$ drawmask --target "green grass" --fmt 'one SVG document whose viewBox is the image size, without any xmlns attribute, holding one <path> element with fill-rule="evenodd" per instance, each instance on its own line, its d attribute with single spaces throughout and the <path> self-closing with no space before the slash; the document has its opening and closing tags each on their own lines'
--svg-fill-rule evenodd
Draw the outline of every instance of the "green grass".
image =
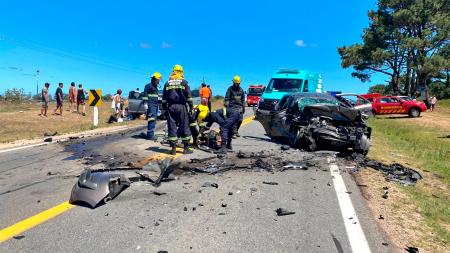
<svg viewBox="0 0 450 253">
<path fill-rule="evenodd" d="M 415 166 L 423 171 L 426 170 L 430 173 L 421 172 L 424 177 L 430 177 L 428 182 L 437 183 L 438 185 L 432 185 L 420 183 L 413 187 L 408 187 L 404 186 L 400 187 L 410 198 L 413 203 L 417 206 L 419 212 L 426 222 L 432 229 L 437 240 L 445 244 L 450 244 L 450 233 L 444 226 L 450 226 L 450 203 L 449 199 L 450 179 L 450 139 L 441 137 L 446 136 L 450 133 L 441 129 L 433 128 L 425 128 L 411 124 L 407 124 L 404 120 L 399 119 L 373 118 L 369 123 L 373 130 L 372 134 L 374 142 L 379 145 L 374 145 L 373 149 L 369 155 L 381 156 L 386 155 L 386 150 L 394 152 L 405 158 L 411 166 Z M 379 144 L 384 142 L 388 147 Z M 443 101 L 444 104 L 449 101 Z"/>
<path fill-rule="evenodd" d="M 450 108 L 450 99 L 445 99 L 447 100 L 439 100 L 436 105 L 439 107 L 443 107 Z"/>
</svg>

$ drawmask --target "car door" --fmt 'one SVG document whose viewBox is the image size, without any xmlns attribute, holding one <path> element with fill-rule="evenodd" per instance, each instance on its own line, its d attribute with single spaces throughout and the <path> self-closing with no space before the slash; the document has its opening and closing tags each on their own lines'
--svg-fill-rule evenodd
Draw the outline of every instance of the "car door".
<svg viewBox="0 0 450 253">
<path fill-rule="evenodd" d="M 398 113 L 396 112 L 399 108 L 399 105 L 401 109 L 401 106 L 400 101 L 397 99 L 389 97 L 382 97 L 384 98 L 380 98 L 378 103 L 377 104 L 377 110 L 378 114 L 389 114 Z"/>
<path fill-rule="evenodd" d="M 288 109 L 292 106 L 292 102 L 296 99 L 295 98 L 289 97 L 285 97 L 285 99 L 282 99 L 278 105 L 278 109 L 276 114 L 274 114 L 271 121 L 272 121 L 271 128 L 272 137 L 276 137 L 283 138 L 289 137 L 290 122 L 290 118 L 291 118 L 288 112 Z"/>
</svg>

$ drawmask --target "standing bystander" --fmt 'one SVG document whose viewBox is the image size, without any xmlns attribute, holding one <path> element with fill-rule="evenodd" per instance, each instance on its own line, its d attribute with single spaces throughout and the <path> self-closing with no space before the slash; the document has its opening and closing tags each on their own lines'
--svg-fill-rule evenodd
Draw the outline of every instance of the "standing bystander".
<svg viewBox="0 0 450 253">
<path fill-rule="evenodd" d="M 45 83 L 44 87 L 42 88 L 41 95 L 41 112 L 39 115 L 39 116 L 43 116 L 47 117 L 47 112 L 48 108 L 49 98 L 48 91 L 50 83 Z"/>
<path fill-rule="evenodd" d="M 436 103 L 437 103 L 437 99 L 436 96 L 433 95 L 430 100 L 430 105 L 431 103 L 430 108 L 431 113 L 433 111 L 434 111 Z"/>
<path fill-rule="evenodd" d="M 88 93 L 83 89 L 82 84 L 79 84 L 77 92 L 77 97 L 76 95 L 77 101 L 77 112 L 80 113 L 79 107 L 82 106 L 82 110 L 81 114 L 84 116 L 86 115 L 85 112 L 86 109 L 85 104 L 85 95 Z"/>
<path fill-rule="evenodd" d="M 77 103 L 77 95 L 76 91 L 75 84 L 76 83 L 72 82 L 70 87 L 69 90 L 69 100 L 70 106 L 69 111 L 71 112 L 75 112 L 75 107 Z"/>
<path fill-rule="evenodd" d="M 212 88 L 211 90 L 210 85 L 207 85 L 208 90 L 209 88 L 210 94 L 209 92 L 210 96 L 208 100 L 208 105 L 209 111 L 211 111 L 211 107 L 212 95 Z"/>
<path fill-rule="evenodd" d="M 58 115 L 62 116 L 63 108 L 63 93 L 62 89 L 63 87 L 63 83 L 59 83 L 59 85 L 57 89 L 55 94 L 56 102 L 57 105 L 53 113 L 53 115 Z M 59 114 L 55 112 L 59 109 L 60 113 Z"/>
</svg>

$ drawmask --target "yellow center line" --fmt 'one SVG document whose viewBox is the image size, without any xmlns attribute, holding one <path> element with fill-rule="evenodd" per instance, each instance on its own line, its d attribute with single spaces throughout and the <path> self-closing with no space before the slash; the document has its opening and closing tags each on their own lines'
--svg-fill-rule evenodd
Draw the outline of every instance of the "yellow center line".
<svg viewBox="0 0 450 253">
<path fill-rule="evenodd" d="M 67 201 L 60 204 L 28 218 L 8 227 L 1 230 L 0 233 L 0 243 L 5 241 L 44 222 L 61 214 L 71 209 L 76 206 L 74 206 Z"/>
<path fill-rule="evenodd" d="M 0 244 L 32 228 L 53 218 L 75 207 L 76 206 L 71 204 L 67 201 L 64 202 L 23 220 L 1 230 L 0 231 Z M 145 159 L 149 161 L 152 160 L 158 160 L 162 159 L 166 157 L 171 157 L 176 158 L 183 155 L 180 153 L 175 154 L 177 155 L 172 155 L 164 153 L 160 153 L 151 156 Z M 254 116 L 251 116 L 245 119 L 244 119 L 241 125 L 242 126 L 249 124 L 254 118 Z"/>
</svg>

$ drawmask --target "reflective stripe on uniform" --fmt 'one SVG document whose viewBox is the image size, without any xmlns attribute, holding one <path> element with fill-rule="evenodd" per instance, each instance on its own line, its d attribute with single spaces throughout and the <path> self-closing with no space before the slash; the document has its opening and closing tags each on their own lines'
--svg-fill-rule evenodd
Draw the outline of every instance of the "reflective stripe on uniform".
<svg viewBox="0 0 450 253">
<path fill-rule="evenodd" d="M 225 106 L 223 109 L 223 115 L 224 119 L 227 119 L 227 110 Z"/>
<path fill-rule="evenodd" d="M 183 141 L 187 141 L 191 140 L 191 136 L 187 136 L 185 137 L 184 137 L 179 138 Z"/>
<path fill-rule="evenodd" d="M 149 122 L 157 120 L 153 117 L 151 117 L 149 118 L 148 119 Z"/>
<path fill-rule="evenodd" d="M 176 136 L 169 136 L 167 139 L 170 141 L 177 141 L 178 139 L 178 137 Z"/>
<path fill-rule="evenodd" d="M 199 126 L 206 126 L 208 124 L 205 122 L 201 122 L 203 123 L 199 123 Z"/>
<path fill-rule="evenodd" d="M 148 97 L 142 97 L 142 100 L 148 100 Z"/>
<path fill-rule="evenodd" d="M 195 123 L 191 123 L 190 126 L 196 126 L 198 124 Z"/>
<path fill-rule="evenodd" d="M 193 101 L 193 98 L 187 98 L 187 101 Z"/>
<path fill-rule="evenodd" d="M 184 89 L 185 87 L 181 85 L 169 85 L 171 86 L 167 86 L 166 89 L 166 90 L 179 89 Z"/>
<path fill-rule="evenodd" d="M 158 94 L 149 94 L 148 97 L 158 97 Z"/>
</svg>

